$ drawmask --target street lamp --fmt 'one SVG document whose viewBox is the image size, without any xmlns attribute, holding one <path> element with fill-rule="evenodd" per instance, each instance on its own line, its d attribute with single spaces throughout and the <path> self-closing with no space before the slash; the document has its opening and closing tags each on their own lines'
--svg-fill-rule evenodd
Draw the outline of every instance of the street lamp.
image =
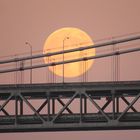
<svg viewBox="0 0 140 140">
<path fill-rule="evenodd" d="M 30 60 L 30 67 L 31 65 L 30 74 L 30 84 L 32 84 L 32 58 Z M 30 56 L 32 57 L 32 45 L 28 42 L 26 42 L 24 43 L 30 47 Z"/>
<path fill-rule="evenodd" d="M 64 46 L 65 48 L 65 41 L 70 38 L 67 36 L 63 39 L 63 51 L 65 50 Z M 64 62 L 63 64 L 63 85 L 64 83 Z M 64 52 L 63 54 L 63 63 L 64 61 Z"/>
</svg>

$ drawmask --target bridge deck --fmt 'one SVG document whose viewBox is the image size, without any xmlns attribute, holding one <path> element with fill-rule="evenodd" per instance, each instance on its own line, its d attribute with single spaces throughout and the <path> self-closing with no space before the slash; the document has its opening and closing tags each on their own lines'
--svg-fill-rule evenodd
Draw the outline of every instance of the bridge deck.
<svg viewBox="0 0 140 140">
<path fill-rule="evenodd" d="M 140 81 L 118 81 L 114 82 L 110 81 L 106 81 L 104 82 L 84 82 L 80 83 L 82 82 L 78 83 L 80 82 L 70 83 L 49 83 L 45 84 L 47 83 L 43 83 L 37 84 L 39 83 L 31 84 L 6 84 L 4 85 L 0 84 L 0 89 L 6 89 L 8 88 L 13 89 L 18 88 L 22 89 L 26 88 L 30 89 L 28 88 L 48 88 L 46 89 L 53 88 L 72 88 L 70 87 L 75 88 L 82 88 L 83 85 L 84 89 L 86 87 L 102 88 L 103 87 L 123 87 L 121 86 L 125 87 L 123 86 L 127 87 L 132 86 L 130 87 L 138 86 L 140 85 Z"/>
<path fill-rule="evenodd" d="M 140 106 L 139 102 L 140 92 L 140 81 L 123 81 L 119 82 L 106 82 L 84 83 L 71 83 L 43 84 L 39 84 L 7 85 L 0 85 L 0 132 L 18 132 L 41 131 L 53 131 L 86 130 L 93 130 L 128 129 L 140 129 Z M 13 112 L 10 111 L 13 110 Z"/>
</svg>

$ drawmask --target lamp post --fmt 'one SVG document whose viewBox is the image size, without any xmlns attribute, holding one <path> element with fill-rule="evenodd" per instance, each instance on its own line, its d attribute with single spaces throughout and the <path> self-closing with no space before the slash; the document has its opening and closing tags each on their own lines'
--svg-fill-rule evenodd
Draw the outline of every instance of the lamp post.
<svg viewBox="0 0 140 140">
<path fill-rule="evenodd" d="M 24 43 L 30 47 L 30 56 L 32 57 L 32 45 L 28 42 L 26 42 Z M 32 84 L 32 68 L 30 70 L 30 84 Z M 30 66 L 32 67 L 32 58 L 30 60 Z"/>
<path fill-rule="evenodd" d="M 65 49 L 65 41 L 70 38 L 67 36 L 63 39 L 63 52 Z M 64 83 L 64 73 L 65 75 L 64 70 L 64 62 L 63 65 L 63 85 Z M 63 54 L 63 63 L 64 61 L 64 52 Z"/>
</svg>

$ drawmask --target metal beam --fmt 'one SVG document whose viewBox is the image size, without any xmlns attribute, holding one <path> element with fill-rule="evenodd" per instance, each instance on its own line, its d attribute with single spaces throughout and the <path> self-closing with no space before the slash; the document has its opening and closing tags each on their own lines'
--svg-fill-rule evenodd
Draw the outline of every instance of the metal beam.
<svg viewBox="0 0 140 140">
<path fill-rule="evenodd" d="M 53 118 L 52 122 L 55 122 L 56 120 L 63 112 L 71 103 L 77 95 L 77 93 L 75 93 L 72 97 L 65 105 L 58 113 L 55 117 L 56 118 Z"/>
<path fill-rule="evenodd" d="M 83 93 L 87 98 L 88 99 L 90 100 L 93 105 L 95 105 L 95 106 L 106 119 L 108 121 L 110 121 L 110 119 L 99 106 L 90 96 L 85 93 Z"/>
<path fill-rule="evenodd" d="M 13 96 L 13 94 L 10 94 L 10 95 L 6 100 L 0 107 L 0 111 L 4 108 Z"/>
<path fill-rule="evenodd" d="M 125 97 L 121 97 L 121 98 L 127 105 L 131 105 L 130 104 L 126 99 Z M 129 107 L 133 110 L 131 111 L 138 112 L 133 106 Z"/>
<path fill-rule="evenodd" d="M 26 98 L 25 100 L 25 96 L 24 98 L 20 93 L 19 96 L 30 108 L 38 117 L 42 122 L 43 123 L 45 123 L 45 121 L 35 109 L 27 100 Z"/>
<path fill-rule="evenodd" d="M 0 70 L 0 73 L 5 73 L 19 71 L 27 70 L 31 69 L 35 69 L 45 67 L 54 66 L 64 64 L 73 63 L 77 62 L 90 60 L 92 59 L 96 59 L 103 58 L 116 55 L 120 55 L 129 53 L 136 52 L 140 51 L 140 48 L 133 48 L 135 49 L 130 49 L 119 51 L 112 52 L 110 53 L 102 54 L 94 56 L 86 57 L 75 59 L 62 61 L 58 62 L 54 62 L 46 64 L 41 64 L 32 66 L 28 66 L 21 68 L 15 68 Z"/>
<path fill-rule="evenodd" d="M 64 107 L 65 106 L 64 102 L 60 99 L 58 97 L 57 101 Z M 66 111 L 67 109 L 68 113 L 73 114 L 73 113 L 67 106 Z"/>
<path fill-rule="evenodd" d="M 42 110 L 46 105 L 48 102 L 48 100 L 45 100 L 43 104 L 37 109 L 37 111 L 39 114 L 41 110 L 42 112 Z"/>
<path fill-rule="evenodd" d="M 88 46 L 77 48 L 72 49 L 68 50 L 61 51 L 49 53 L 43 54 L 35 55 L 24 57 L 11 59 L 5 60 L 0 61 L 0 64 L 15 62 L 20 61 L 32 59 L 35 59 L 43 57 L 47 57 L 55 55 L 59 55 L 60 54 L 73 52 L 78 51 L 82 51 L 88 49 L 103 47 L 111 45 L 112 45 L 128 42 L 138 40 L 140 39 L 140 36 L 136 36 L 134 37 L 130 37 L 122 39 L 109 41 L 107 42 L 102 43 L 89 46 Z"/>
<path fill-rule="evenodd" d="M 140 107 L 137 105 L 133 105 L 139 103 L 140 91 L 140 81 L 128 81 L 126 82 L 105 82 L 89 83 L 85 83 L 81 85 L 81 83 L 68 83 L 64 85 L 60 84 L 47 84 L 17 85 L 19 86 L 11 85 L 0 85 L 0 99 L 2 102 L 1 109 L 10 105 L 10 109 L 15 110 L 11 115 L 10 110 L 6 110 L 9 115 L 4 114 L 0 114 L 0 133 L 5 132 L 19 132 L 52 131 L 60 131 L 99 130 L 111 130 L 134 129 L 140 129 Z M 117 102 L 116 100 L 120 100 L 127 97 L 132 99 L 132 103 L 126 103 L 127 107 L 121 102 Z M 53 101 L 57 101 L 58 97 L 62 101 L 63 107 L 53 104 Z M 72 113 L 63 112 L 68 109 L 69 105 Z M 126 107 L 123 112 L 117 108 L 119 107 Z M 39 101 L 43 103 L 40 105 L 37 104 L 33 101 Z M 47 107 L 46 111 L 40 111 L 45 107 Z M 132 109 L 137 111 L 130 112 L 127 110 Z M 21 107 L 27 111 L 20 111 Z M 19 101 L 22 101 L 22 107 L 20 106 Z M 33 112 L 29 112 L 31 108 Z M 106 106 L 109 108 L 105 110 Z M 95 107 L 97 109 L 91 109 Z M 25 108 L 28 106 L 30 108 Z"/>
<path fill-rule="evenodd" d="M 135 103 L 139 98 L 140 96 L 140 92 L 135 98 L 126 108 L 122 113 L 117 119 L 118 120 L 120 120 L 126 113 Z"/>
</svg>

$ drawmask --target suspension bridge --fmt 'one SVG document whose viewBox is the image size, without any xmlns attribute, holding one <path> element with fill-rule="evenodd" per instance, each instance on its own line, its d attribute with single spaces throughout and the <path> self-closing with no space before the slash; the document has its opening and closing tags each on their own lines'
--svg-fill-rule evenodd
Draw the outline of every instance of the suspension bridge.
<svg viewBox="0 0 140 140">
<path fill-rule="evenodd" d="M 113 57 L 114 69 L 113 71 L 114 75 L 112 81 L 108 82 L 85 82 L 87 81 L 72 83 L 34 83 L 4 84 L 0 85 L 0 133 L 9 132 L 24 132 L 47 131 L 70 131 L 93 130 L 112 130 L 135 129 L 140 129 L 140 108 L 139 104 L 140 90 L 140 81 L 119 81 L 118 77 L 119 73 L 117 69 L 119 65 L 119 55 L 137 52 L 140 51 L 140 47 L 137 48 L 133 48 L 121 50 L 113 48 L 113 52 L 105 53 L 94 56 L 86 56 L 75 59 L 71 59 L 62 61 L 53 62 L 49 62 L 46 64 L 41 64 L 24 66 L 23 63 L 15 68 L 10 68 L 0 69 L 0 74 L 11 73 L 20 71 L 21 72 L 28 70 L 38 69 L 44 67 L 54 67 L 60 65 L 71 63 L 80 62 L 78 61 L 85 62 L 92 59 L 99 59 L 107 57 Z M 109 41 L 94 45 L 54 52 L 43 54 L 29 56 L 17 58 L 13 58 L 0 61 L 0 65 L 10 63 L 21 62 L 40 58 L 47 57 L 79 51 L 81 52 L 88 49 L 105 47 L 113 45 L 131 42 L 140 40 L 140 36 L 135 36 L 122 39 Z"/>
</svg>

